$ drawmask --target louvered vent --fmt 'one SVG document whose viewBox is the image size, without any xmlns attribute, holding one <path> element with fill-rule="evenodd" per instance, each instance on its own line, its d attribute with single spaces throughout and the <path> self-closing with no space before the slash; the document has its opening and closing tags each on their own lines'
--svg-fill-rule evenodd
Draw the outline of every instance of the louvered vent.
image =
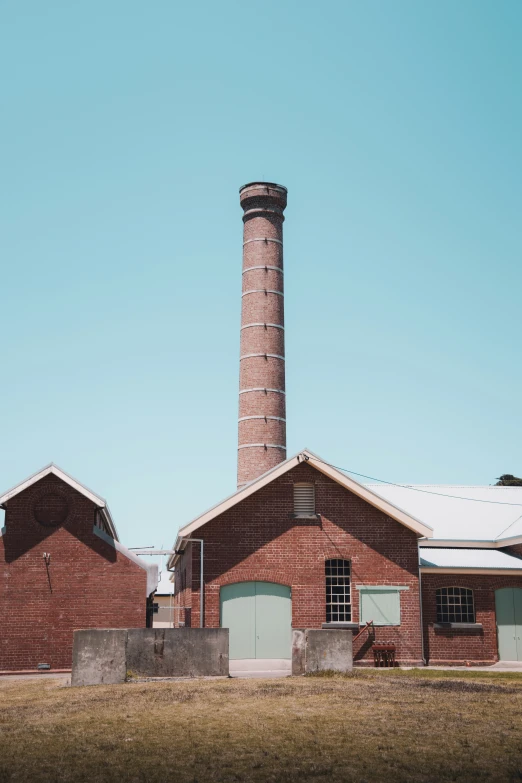
<svg viewBox="0 0 522 783">
<path fill-rule="evenodd" d="M 306 516 L 315 515 L 315 486 L 311 483 L 294 483 L 294 514 L 302 516 Z"/>
</svg>

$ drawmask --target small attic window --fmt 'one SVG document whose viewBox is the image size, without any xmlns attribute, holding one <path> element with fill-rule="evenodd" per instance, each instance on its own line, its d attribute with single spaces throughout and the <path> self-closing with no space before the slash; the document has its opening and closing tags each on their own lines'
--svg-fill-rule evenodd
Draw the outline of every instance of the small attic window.
<svg viewBox="0 0 522 783">
<path fill-rule="evenodd" d="M 315 516 L 315 485 L 312 483 L 294 483 L 294 515 L 299 516 Z"/>
</svg>

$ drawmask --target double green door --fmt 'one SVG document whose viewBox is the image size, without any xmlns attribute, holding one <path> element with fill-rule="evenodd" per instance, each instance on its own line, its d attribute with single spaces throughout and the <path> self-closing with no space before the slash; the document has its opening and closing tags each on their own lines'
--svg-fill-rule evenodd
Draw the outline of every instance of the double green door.
<svg viewBox="0 0 522 783">
<path fill-rule="evenodd" d="M 229 628 L 229 656 L 231 660 L 260 658 L 265 659 L 287 659 L 291 657 L 291 592 L 289 587 L 280 584 L 267 582 L 241 582 L 222 587 L 220 593 L 221 627 Z"/>
<path fill-rule="evenodd" d="M 499 656 L 500 660 L 513 661 L 522 661 L 522 588 L 503 588 L 495 591 L 496 618 Z"/>
</svg>

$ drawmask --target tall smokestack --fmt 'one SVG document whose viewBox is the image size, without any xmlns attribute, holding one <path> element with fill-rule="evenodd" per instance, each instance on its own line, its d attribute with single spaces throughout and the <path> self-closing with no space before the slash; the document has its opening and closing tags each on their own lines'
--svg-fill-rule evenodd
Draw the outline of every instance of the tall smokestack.
<svg viewBox="0 0 522 783">
<path fill-rule="evenodd" d="M 287 188 L 273 183 L 253 182 L 240 188 L 240 202 L 244 211 L 242 308 L 241 327 L 238 456 L 238 488 L 248 483 L 286 459 L 286 423 L 284 323 L 283 248 L 283 213 L 287 203 Z"/>
</svg>

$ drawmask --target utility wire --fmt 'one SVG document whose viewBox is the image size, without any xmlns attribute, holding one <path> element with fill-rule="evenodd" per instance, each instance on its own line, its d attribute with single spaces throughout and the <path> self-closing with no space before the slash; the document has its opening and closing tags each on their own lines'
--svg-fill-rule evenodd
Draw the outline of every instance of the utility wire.
<svg viewBox="0 0 522 783">
<path fill-rule="evenodd" d="M 409 485 L 399 484 L 363 474 L 331 464 L 315 456 L 310 456 L 308 459 L 317 461 L 322 463 L 342 472 L 361 477 L 384 484 L 403 488 L 427 494 L 473 502 L 483 503 L 497 505 L 502 505 L 518 507 L 522 507 L 522 503 L 513 503 L 458 496 L 449 494 L 436 492 Z"/>
</svg>

